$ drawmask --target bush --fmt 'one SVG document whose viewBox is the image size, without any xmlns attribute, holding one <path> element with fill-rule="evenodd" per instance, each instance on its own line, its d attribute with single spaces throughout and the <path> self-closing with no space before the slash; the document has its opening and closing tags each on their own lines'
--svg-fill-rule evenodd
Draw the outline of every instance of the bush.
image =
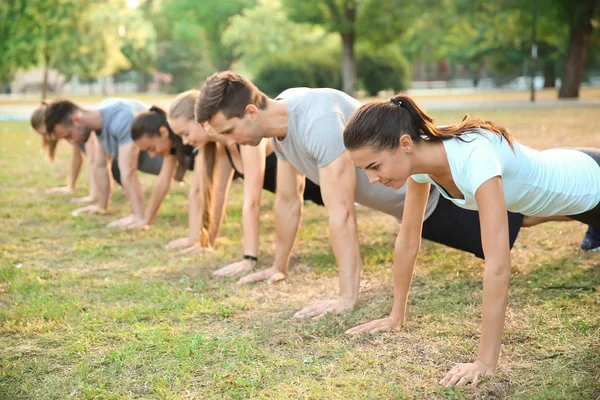
<svg viewBox="0 0 600 400">
<path fill-rule="evenodd" d="M 341 72 L 338 60 L 330 56 L 320 57 L 314 55 L 310 56 L 295 54 L 287 54 L 272 58 L 260 68 L 254 79 L 254 82 L 258 88 L 269 96 L 274 97 L 286 89 L 294 87 L 309 87 L 313 88 L 328 87 L 337 89 L 341 88 Z"/>
<path fill-rule="evenodd" d="M 379 50 L 371 51 L 364 49 L 358 49 L 357 62 L 357 80 L 360 86 L 372 96 L 376 96 L 380 90 L 392 90 L 395 92 L 406 90 L 409 86 L 410 82 L 410 64 L 400 51 L 394 47 L 388 46 Z"/>
</svg>

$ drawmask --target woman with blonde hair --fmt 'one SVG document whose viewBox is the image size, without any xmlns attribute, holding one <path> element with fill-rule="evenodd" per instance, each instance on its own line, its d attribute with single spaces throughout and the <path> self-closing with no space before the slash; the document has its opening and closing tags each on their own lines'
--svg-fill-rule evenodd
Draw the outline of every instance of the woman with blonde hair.
<svg viewBox="0 0 600 400">
<path fill-rule="evenodd" d="M 214 272 L 215 275 L 230 275 L 250 271 L 258 260 L 260 200 L 262 188 L 275 193 L 275 188 L 277 161 L 271 145 L 267 140 L 262 140 L 258 146 L 227 146 L 223 138 L 196 122 L 194 116 L 194 106 L 200 92 L 196 90 L 190 90 L 177 96 L 171 105 L 168 114 L 169 124 L 174 132 L 182 137 L 184 143 L 198 148 L 197 169 L 199 179 L 197 189 L 193 194 L 201 199 L 193 203 L 200 205 L 195 209 L 190 209 L 190 236 L 172 241 L 168 245 L 169 249 L 186 248 L 190 251 L 212 247 L 217 236 L 223 218 L 228 189 L 235 174 L 244 180 L 244 201 L 242 211 L 242 217 L 244 248 L 242 259 Z M 323 206 L 323 204 L 319 186 L 307 180 L 303 198 Z M 194 226 L 200 226 L 198 237 L 192 235 Z"/>
</svg>

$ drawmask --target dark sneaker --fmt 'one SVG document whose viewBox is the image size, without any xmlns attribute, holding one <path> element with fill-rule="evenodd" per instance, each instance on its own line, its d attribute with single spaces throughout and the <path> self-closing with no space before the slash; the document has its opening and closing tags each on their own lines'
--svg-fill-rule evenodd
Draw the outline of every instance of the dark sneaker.
<svg viewBox="0 0 600 400">
<path fill-rule="evenodd" d="M 580 250 L 588 252 L 600 252 L 600 228 L 596 228 L 589 226 L 580 245 Z"/>
</svg>

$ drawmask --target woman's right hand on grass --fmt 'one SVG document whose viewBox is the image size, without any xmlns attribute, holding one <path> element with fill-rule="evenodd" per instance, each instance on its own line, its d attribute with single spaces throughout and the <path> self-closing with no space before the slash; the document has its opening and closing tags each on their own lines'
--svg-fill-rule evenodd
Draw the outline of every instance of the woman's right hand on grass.
<svg viewBox="0 0 600 400">
<path fill-rule="evenodd" d="M 244 259 L 244 260 L 233 263 L 226 266 L 217 270 L 212 273 L 215 276 L 231 276 L 239 273 L 251 271 L 253 267 L 256 262 L 252 260 Z"/>
<path fill-rule="evenodd" d="M 237 284 L 240 285 L 266 280 L 268 284 L 273 284 L 280 281 L 285 279 L 285 274 L 274 267 L 273 267 L 248 275 L 238 280 Z"/>
<path fill-rule="evenodd" d="M 179 238 L 171 241 L 165 246 L 169 250 L 175 250 L 184 248 L 189 247 L 195 244 L 195 241 L 192 240 L 188 237 L 182 237 L 184 238 Z"/>
<path fill-rule="evenodd" d="M 394 330 L 399 329 L 402 325 L 398 320 L 390 317 L 386 317 L 388 318 L 379 319 L 363 324 L 359 325 L 348 330 L 344 333 L 352 335 L 362 333 L 369 333 L 374 334 L 383 331 L 390 331 Z"/>
<path fill-rule="evenodd" d="M 74 193 L 75 189 L 71 187 L 67 186 L 63 187 L 57 187 L 46 189 L 45 193 L 48 194 L 70 194 Z"/>
<path fill-rule="evenodd" d="M 78 216 L 84 214 L 88 214 L 88 215 L 100 213 L 98 214 L 103 214 L 107 211 L 98 206 L 99 205 L 90 205 L 92 206 L 87 206 L 75 209 L 72 213 L 71 212 L 72 216 Z"/>
</svg>

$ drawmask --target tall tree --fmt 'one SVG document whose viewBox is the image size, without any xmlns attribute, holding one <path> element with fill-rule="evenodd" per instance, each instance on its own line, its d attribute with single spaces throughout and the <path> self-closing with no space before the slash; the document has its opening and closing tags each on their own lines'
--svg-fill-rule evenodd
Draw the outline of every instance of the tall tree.
<svg viewBox="0 0 600 400">
<path fill-rule="evenodd" d="M 598 6 L 599 0 L 583 0 L 575 1 L 563 0 L 559 3 L 563 8 L 568 19 L 569 33 L 568 46 L 564 71 L 561 86 L 559 92 L 559 98 L 575 98 L 579 97 L 579 89 L 583 79 L 584 67 L 590 41 L 594 28 L 592 21 L 594 13 L 598 11 Z"/>
<path fill-rule="evenodd" d="M 383 43 L 389 40 L 395 40 L 404 30 L 409 4 L 416 4 L 427 3 L 427 0 L 416 0 L 412 2 L 397 0 L 283 0 L 284 7 L 288 10 L 288 14 L 291 20 L 298 22 L 306 22 L 320 25 L 331 32 L 338 33 L 342 40 L 342 68 L 343 90 L 352 95 L 354 94 L 356 83 L 355 46 L 358 36 L 376 43 Z"/>
</svg>

